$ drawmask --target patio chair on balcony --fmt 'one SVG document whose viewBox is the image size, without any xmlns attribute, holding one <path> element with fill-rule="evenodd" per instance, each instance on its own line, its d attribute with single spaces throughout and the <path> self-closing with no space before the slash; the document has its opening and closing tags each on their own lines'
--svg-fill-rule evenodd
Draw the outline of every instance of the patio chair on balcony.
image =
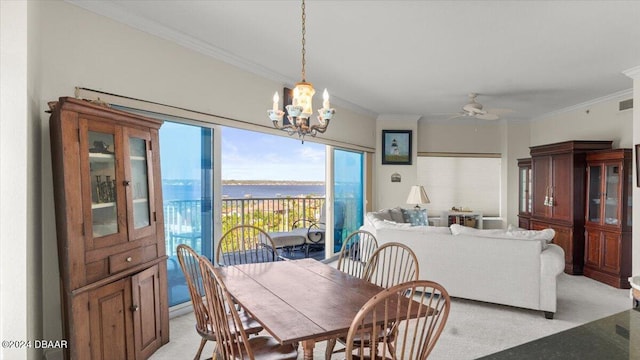
<svg viewBox="0 0 640 360">
<path fill-rule="evenodd" d="M 320 250 L 324 249 L 325 239 L 325 207 L 323 202 L 318 219 L 301 218 L 294 221 L 289 231 L 275 232 L 269 233 L 275 244 L 276 248 L 284 250 L 289 253 L 296 249 L 303 249 L 305 257 L 309 257 L 310 250 Z"/>
</svg>

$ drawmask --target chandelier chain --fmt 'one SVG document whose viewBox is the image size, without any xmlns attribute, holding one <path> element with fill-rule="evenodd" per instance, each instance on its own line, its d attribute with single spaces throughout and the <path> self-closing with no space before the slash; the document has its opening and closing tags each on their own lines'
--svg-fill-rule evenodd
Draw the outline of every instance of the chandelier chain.
<svg viewBox="0 0 640 360">
<path fill-rule="evenodd" d="M 306 21 L 305 2 L 306 1 L 302 0 L 302 52 L 302 82 L 306 82 L 306 77 L 305 64 L 306 66 L 305 56 L 306 52 L 305 47 L 306 42 L 305 38 L 306 32 Z"/>
</svg>

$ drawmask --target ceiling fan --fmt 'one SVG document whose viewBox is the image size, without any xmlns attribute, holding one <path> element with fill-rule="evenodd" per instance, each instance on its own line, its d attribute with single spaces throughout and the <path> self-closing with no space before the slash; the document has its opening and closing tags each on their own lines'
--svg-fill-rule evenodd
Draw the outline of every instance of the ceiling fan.
<svg viewBox="0 0 640 360">
<path fill-rule="evenodd" d="M 463 111 L 450 118 L 451 119 L 461 117 L 472 117 L 483 120 L 498 120 L 500 117 L 496 114 L 483 109 L 483 105 L 476 101 L 477 93 L 469 93 L 469 102 L 461 108 Z"/>
</svg>

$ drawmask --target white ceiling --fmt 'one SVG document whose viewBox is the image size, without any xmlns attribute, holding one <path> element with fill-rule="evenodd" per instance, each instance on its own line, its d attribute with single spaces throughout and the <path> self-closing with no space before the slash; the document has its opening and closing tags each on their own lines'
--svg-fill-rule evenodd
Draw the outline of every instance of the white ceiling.
<svg viewBox="0 0 640 360">
<path fill-rule="evenodd" d="M 306 0 L 307 21 L 306 36 L 307 78 L 319 90 L 327 86 L 334 102 L 375 114 L 396 114 L 419 115 L 426 120 L 447 119 L 467 102 L 467 93 L 477 92 L 486 109 L 512 109 L 503 118 L 514 120 L 532 119 L 599 98 L 632 89 L 632 80 L 621 72 L 640 65 L 640 1 L 350 1 Z M 301 80 L 301 1 L 151 1 L 113 0 L 91 1 L 69 0 L 75 4 L 289 85 Z"/>
</svg>

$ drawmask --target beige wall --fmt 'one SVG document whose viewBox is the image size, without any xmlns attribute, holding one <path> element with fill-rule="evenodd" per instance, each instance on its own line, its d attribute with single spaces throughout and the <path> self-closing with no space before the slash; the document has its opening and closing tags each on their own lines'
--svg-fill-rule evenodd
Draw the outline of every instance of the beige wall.
<svg viewBox="0 0 640 360">
<path fill-rule="evenodd" d="M 618 102 L 632 97 L 631 91 L 626 91 L 617 95 L 601 99 L 597 99 L 589 104 L 576 105 L 572 110 L 532 121 L 531 126 L 531 146 L 546 144 L 569 140 L 613 140 L 613 147 L 632 147 L 633 141 L 633 127 L 632 110 L 618 111 Z M 629 90 L 633 86 L 630 79 Z"/>
<path fill-rule="evenodd" d="M 634 105 L 633 118 L 633 144 L 640 144 L 640 65 L 625 72 L 633 81 L 633 101 Z M 632 231 L 632 276 L 640 276 L 640 230 Z M 633 229 L 640 229 L 640 187 L 634 186 L 633 189 Z M 634 148 L 634 161 L 639 155 Z M 634 176 L 637 176 L 638 168 L 634 166 Z"/>
<path fill-rule="evenodd" d="M 418 152 L 443 152 L 466 153 L 501 153 L 502 149 L 502 122 L 494 121 L 477 121 L 471 120 L 464 123 L 457 122 L 441 123 L 431 123 L 424 121 L 419 121 L 418 132 L 419 143 Z"/>
<path fill-rule="evenodd" d="M 502 172 L 503 171 L 502 179 L 507 184 L 502 186 L 502 194 L 501 204 L 503 223 L 503 229 L 508 224 L 518 226 L 518 207 L 519 175 L 517 163 L 518 159 L 529 157 L 529 146 L 530 128 L 528 123 L 516 123 L 508 122 L 503 128 Z"/>
<path fill-rule="evenodd" d="M 28 71 L 27 54 L 27 26 L 28 6 L 26 2 L 2 1 L 0 5 L 0 42 L 2 46 L 0 54 L 0 148 L 0 204 L 0 265 L 0 337 L 3 341 L 12 339 L 23 340 L 34 338 L 38 333 L 33 331 L 37 327 L 37 322 L 30 319 L 28 314 L 33 311 L 36 298 L 30 292 L 34 289 L 30 282 L 36 275 L 30 262 L 29 252 L 36 243 L 30 231 L 30 227 L 27 189 L 33 186 L 34 181 L 29 178 L 30 163 L 28 159 L 31 147 L 28 131 L 29 106 L 27 94 L 27 77 Z M 26 349 L 14 349 L 3 346 L 0 350 L 0 359 L 25 359 L 34 357 L 28 357 Z"/>
</svg>

